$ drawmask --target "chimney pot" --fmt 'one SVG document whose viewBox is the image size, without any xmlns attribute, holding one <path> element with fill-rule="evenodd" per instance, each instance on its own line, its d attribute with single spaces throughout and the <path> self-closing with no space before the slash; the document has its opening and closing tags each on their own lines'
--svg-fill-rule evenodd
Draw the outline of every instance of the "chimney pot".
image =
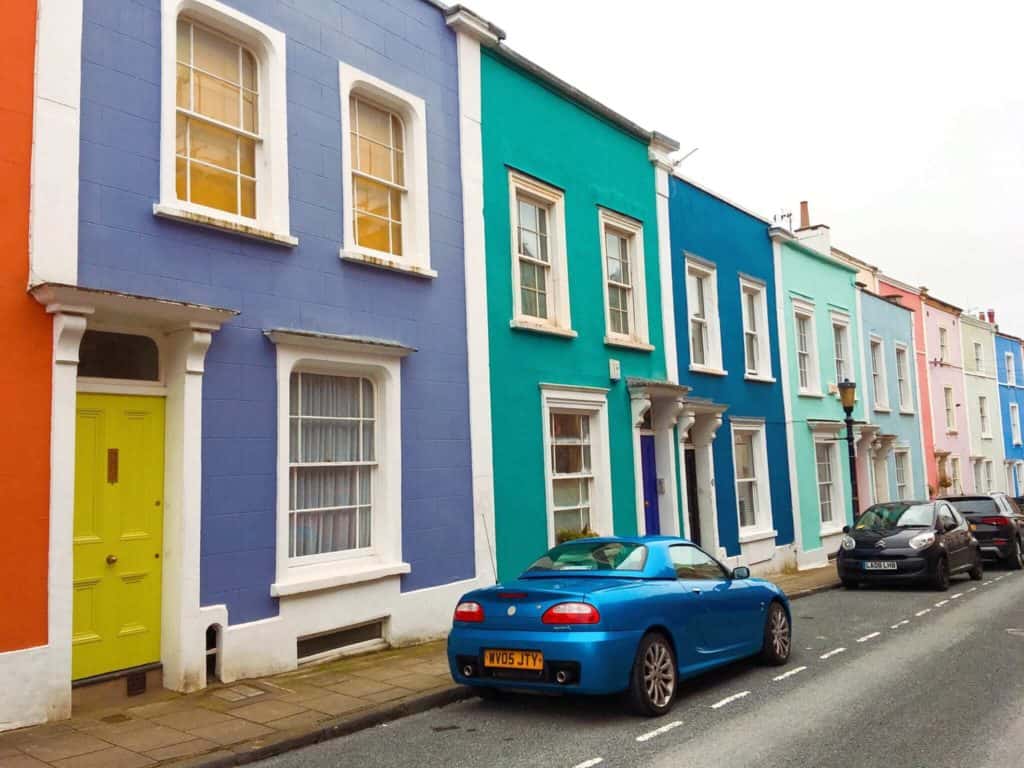
<svg viewBox="0 0 1024 768">
<path fill-rule="evenodd" d="M 988 318 L 988 322 L 994 325 L 996 321 L 995 309 L 989 309 L 987 312 Z"/>
<path fill-rule="evenodd" d="M 809 210 L 809 206 L 808 201 L 800 201 L 800 228 L 802 229 L 810 227 Z"/>
<path fill-rule="evenodd" d="M 979 320 L 984 321 L 986 320 L 985 312 L 981 311 L 983 312 L 979 312 L 977 316 Z"/>
</svg>

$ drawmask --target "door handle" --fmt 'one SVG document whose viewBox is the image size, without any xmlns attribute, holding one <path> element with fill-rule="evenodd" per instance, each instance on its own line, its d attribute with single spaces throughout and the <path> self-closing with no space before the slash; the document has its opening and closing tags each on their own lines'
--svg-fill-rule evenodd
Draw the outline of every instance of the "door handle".
<svg viewBox="0 0 1024 768">
<path fill-rule="evenodd" d="M 107 564 L 111 565 L 115 564 L 118 560 L 117 556 L 113 554 L 108 554 L 105 559 Z"/>
<path fill-rule="evenodd" d="M 702 593 L 702 589 L 695 587 L 690 590 L 694 594 L 698 594 L 698 595 Z"/>
</svg>

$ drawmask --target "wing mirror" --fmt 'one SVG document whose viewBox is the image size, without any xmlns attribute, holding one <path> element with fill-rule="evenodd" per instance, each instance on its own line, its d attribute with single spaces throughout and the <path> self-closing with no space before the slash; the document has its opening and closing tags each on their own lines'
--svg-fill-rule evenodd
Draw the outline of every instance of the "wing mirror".
<svg viewBox="0 0 1024 768">
<path fill-rule="evenodd" d="M 845 534 L 849 534 L 849 533 L 851 529 L 849 525 L 844 525 L 841 531 Z"/>
<path fill-rule="evenodd" d="M 750 577 L 750 571 L 748 567 L 740 566 L 734 569 L 733 568 L 731 575 L 732 579 L 737 580 L 746 579 Z"/>
</svg>

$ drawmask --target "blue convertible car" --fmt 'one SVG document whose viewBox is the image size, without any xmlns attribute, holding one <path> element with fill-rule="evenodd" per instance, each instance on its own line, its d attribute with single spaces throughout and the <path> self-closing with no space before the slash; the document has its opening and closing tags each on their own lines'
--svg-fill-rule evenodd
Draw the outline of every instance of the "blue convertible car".
<svg viewBox="0 0 1024 768">
<path fill-rule="evenodd" d="M 759 655 L 770 665 L 785 664 L 791 649 L 791 616 L 787 598 L 773 583 L 750 577 L 748 568 L 728 569 L 688 540 L 669 537 L 583 539 L 565 543 L 550 550 L 515 581 L 464 594 L 456 609 L 448 644 L 449 667 L 456 682 L 474 687 L 484 696 L 506 688 L 594 694 L 626 692 L 633 710 L 652 717 L 667 712 L 673 703 L 680 679 L 744 657 Z"/>
</svg>

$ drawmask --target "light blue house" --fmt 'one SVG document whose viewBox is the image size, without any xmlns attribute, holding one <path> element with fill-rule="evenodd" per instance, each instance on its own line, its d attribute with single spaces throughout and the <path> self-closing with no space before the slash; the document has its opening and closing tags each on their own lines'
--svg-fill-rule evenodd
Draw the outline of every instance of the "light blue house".
<svg viewBox="0 0 1024 768">
<path fill-rule="evenodd" d="M 913 312 L 900 304 L 899 297 L 885 298 L 862 288 L 859 293 L 862 331 L 860 335 L 864 359 L 864 381 L 859 384 L 860 396 L 866 399 L 869 428 L 874 433 L 860 443 L 867 448 L 870 470 L 870 488 L 860 489 L 861 507 L 890 500 L 928 498 L 921 425 L 921 408 L 914 353 Z"/>
<path fill-rule="evenodd" d="M 683 528 L 688 536 L 718 556 L 768 572 L 796 561 L 784 398 L 781 382 L 775 268 L 768 221 L 690 181 L 671 177 L 669 203 L 677 359 L 680 383 L 691 388 L 686 400 L 687 418 L 680 422 L 680 467 Z"/>
<path fill-rule="evenodd" d="M 1024 495 L 1024 441 L 1022 437 L 1021 421 L 1024 410 L 1024 360 L 1022 360 L 1022 339 L 996 331 L 996 365 L 998 378 L 1000 407 L 1003 431 L 1006 464 L 1005 468 L 1008 493 L 1014 496 Z"/>
</svg>

